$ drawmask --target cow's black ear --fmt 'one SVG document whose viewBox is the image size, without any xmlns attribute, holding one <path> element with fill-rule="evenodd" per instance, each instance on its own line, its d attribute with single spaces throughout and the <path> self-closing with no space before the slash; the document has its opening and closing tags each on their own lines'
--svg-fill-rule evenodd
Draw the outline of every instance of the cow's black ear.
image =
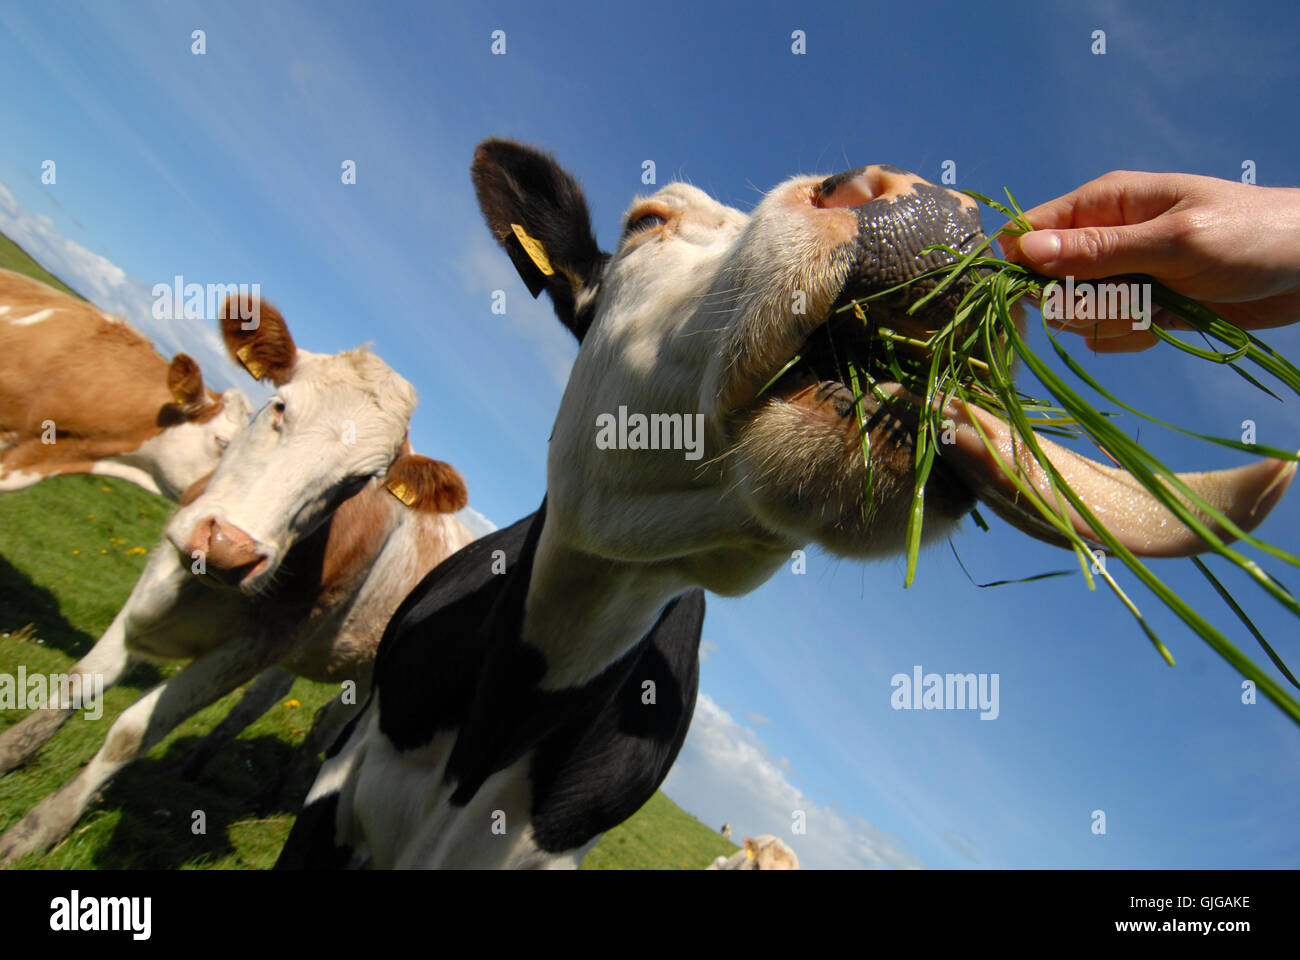
<svg viewBox="0 0 1300 960">
<path fill-rule="evenodd" d="M 581 342 L 594 316 L 595 294 L 608 256 L 597 246 L 585 198 L 578 183 L 550 154 L 511 140 L 489 139 L 477 146 L 471 171 L 478 201 L 490 231 L 506 251 L 534 298 L 546 289 L 561 320 Z"/>
</svg>

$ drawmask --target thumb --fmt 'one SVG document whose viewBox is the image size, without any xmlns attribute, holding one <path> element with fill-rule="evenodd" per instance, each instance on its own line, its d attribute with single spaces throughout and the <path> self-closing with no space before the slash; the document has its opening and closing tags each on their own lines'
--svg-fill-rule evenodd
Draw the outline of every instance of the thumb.
<svg viewBox="0 0 1300 960">
<path fill-rule="evenodd" d="M 1162 251 L 1168 246 L 1156 239 L 1146 224 L 1132 226 L 1094 226 L 1065 230 L 1035 230 L 1021 236 L 1018 244 L 1021 261 L 1045 275 L 1063 277 L 1069 274 L 1081 280 L 1128 273 L 1155 273 L 1163 263 Z"/>
</svg>

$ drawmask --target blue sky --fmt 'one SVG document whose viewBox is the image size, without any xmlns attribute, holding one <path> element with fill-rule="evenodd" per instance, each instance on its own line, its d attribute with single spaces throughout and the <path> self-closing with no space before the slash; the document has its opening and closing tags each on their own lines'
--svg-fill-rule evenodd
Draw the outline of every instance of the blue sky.
<svg viewBox="0 0 1300 960">
<path fill-rule="evenodd" d="M 1290 5 L 1144 4 L 1135 12 L 1110 3 L 892 6 L 827 4 L 477 5 L 133 2 L 0 7 L 0 226 L 87 295 L 125 311 L 156 281 L 258 282 L 308 350 L 337 350 L 368 340 L 421 391 L 412 436 L 419 450 L 455 463 L 469 479 L 472 505 L 502 526 L 535 509 L 544 491 L 546 441 L 575 348 L 544 302 L 533 303 L 481 223 L 466 172 L 476 141 L 508 134 L 549 148 L 584 181 L 600 239 L 608 246 L 651 158 L 661 184 L 679 177 L 744 210 L 786 177 L 888 161 L 937 181 L 945 160 L 955 162 L 958 185 L 994 195 L 1008 185 L 1025 205 L 1046 201 L 1109 169 L 1173 170 L 1236 178 L 1251 159 L 1264 186 L 1299 183 L 1297 14 Z M 1242 705 L 1238 675 L 1138 588 L 1134 594 L 1179 661 L 1167 668 L 1117 601 L 1073 578 L 984 590 L 973 588 L 944 544 L 923 553 L 916 584 L 904 591 L 901 561 L 862 565 L 810 550 L 804 575 L 785 570 L 747 598 L 709 600 L 700 711 L 667 792 L 707 823 L 786 836 L 808 866 L 1053 867 L 1300 866 L 1300 731 L 1269 703 Z M 1253 418 L 1261 443 L 1300 447 L 1297 403 L 1276 404 L 1229 375 L 1207 379 L 1201 364 L 1161 350 L 1088 363 L 1140 407 L 1198 430 L 1235 436 Z M 998 673 L 1001 715 L 890 709 L 890 678 L 919 664 L 927 671 Z M 992 517 L 987 535 L 967 523 L 952 541 L 979 582 L 1073 566 L 1070 556 L 1026 539 Z M 1179 470 L 1232 466 L 1238 457 L 1142 429 L 1142 437 Z M 222 377 L 210 332 L 134 319 L 168 348 L 193 348 L 214 380 Z M 1295 622 L 1242 585 L 1263 630 L 1294 664 L 1300 661 Z M 1300 552 L 1300 495 L 1291 494 L 1262 529 L 1273 542 Z M 1156 571 L 1196 597 L 1206 592 L 1186 563 L 1160 564 Z M 1258 661 L 1252 641 L 1207 597 L 1202 609 Z M 1300 329 L 1268 335 L 1288 356 L 1300 356 Z M 493 289 L 507 290 L 507 316 L 490 313 Z M 790 837 L 793 810 L 807 812 L 808 833 Z M 490 55 L 492 30 L 506 31 L 507 54 Z M 356 161 L 357 184 L 340 184 L 342 161 Z M 791 54 L 793 30 L 807 31 L 807 54 Z M 192 30 L 206 31 L 206 55 L 191 54 Z M 1106 55 L 1090 53 L 1094 29 L 1106 30 Z M 39 182 L 44 160 L 56 161 L 57 184 Z M 1106 835 L 1091 832 L 1094 809 L 1107 811 Z"/>
</svg>

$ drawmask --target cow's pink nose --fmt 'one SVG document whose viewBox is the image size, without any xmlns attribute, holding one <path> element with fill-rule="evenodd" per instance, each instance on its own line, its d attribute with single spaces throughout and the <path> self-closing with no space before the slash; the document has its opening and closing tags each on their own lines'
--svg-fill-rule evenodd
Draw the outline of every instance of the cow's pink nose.
<svg viewBox="0 0 1300 960">
<path fill-rule="evenodd" d="M 242 530 L 232 524 L 223 524 L 213 516 L 199 521 L 192 532 L 186 550 L 192 557 L 197 552 L 203 556 L 206 571 L 224 583 L 237 584 L 255 568 L 266 560 L 266 555 L 258 549 L 257 543 Z"/>
</svg>

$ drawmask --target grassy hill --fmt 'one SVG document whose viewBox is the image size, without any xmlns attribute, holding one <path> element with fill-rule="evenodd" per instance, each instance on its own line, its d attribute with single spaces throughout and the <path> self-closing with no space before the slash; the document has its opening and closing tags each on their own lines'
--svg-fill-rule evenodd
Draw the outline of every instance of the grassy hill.
<svg viewBox="0 0 1300 960">
<path fill-rule="evenodd" d="M 25 274 L 80 299 L 85 299 L 44 268 L 10 238 L 0 232 L 0 269 L 6 269 Z"/>
<path fill-rule="evenodd" d="M 39 868 L 270 868 L 284 843 L 310 779 L 290 785 L 289 802 L 278 804 L 263 796 L 310 726 L 314 711 L 333 696 L 337 688 L 299 679 L 288 698 L 249 728 L 192 783 L 181 781 L 175 769 L 189 748 L 220 721 L 239 697 L 238 691 L 197 714 L 110 783 L 66 841 L 44 856 L 29 858 L 20 865 Z M 64 672 L 93 645 L 125 601 L 174 505 L 121 480 L 87 476 L 58 477 L 18 493 L 0 494 L 0 674 Z M 114 718 L 143 692 L 180 667 L 139 665 L 107 696 L 103 717 L 92 722 L 77 714 L 29 765 L 0 778 L 0 832 L 9 827 L 46 795 L 67 781 L 99 748 Z M 638 814 L 606 836 L 584 863 L 584 869 L 698 869 L 737 848 L 658 793 Z M 49 278 L 27 255 L 0 234 L 0 265 Z M 21 720 L 27 711 L 0 710 L 0 731 Z M 191 830 L 192 814 L 199 809 L 206 814 L 207 834 L 195 836 Z"/>
<path fill-rule="evenodd" d="M 718 856 L 729 856 L 739 850 L 737 846 L 684 811 L 661 791 L 656 793 L 634 816 L 606 834 L 583 862 L 581 869 L 704 869 Z"/>
<path fill-rule="evenodd" d="M 266 868 L 272 865 L 291 827 L 297 805 L 311 784 L 307 780 L 292 785 L 292 803 L 263 807 L 262 786 L 273 780 L 309 727 L 314 710 L 333 695 L 336 688 L 299 679 L 289 698 L 252 726 L 193 783 L 180 782 L 174 770 L 189 748 L 221 719 L 238 698 L 237 692 L 199 713 L 114 781 L 67 842 L 23 865 L 44 868 Z M 13 675 L 21 663 L 30 674 L 64 672 L 95 642 L 125 600 L 173 505 L 128 483 L 107 477 L 59 477 L 22 492 L 0 495 L 0 673 Z M 606 836 L 584 863 L 584 869 L 698 869 L 737 848 L 658 792 L 638 814 Z M 6 829 L 45 795 L 61 785 L 98 750 L 113 718 L 149 687 L 178 668 L 138 665 L 106 698 L 104 717 L 93 722 L 76 715 L 31 764 L 0 778 L 0 830 Z M 194 837 L 189 826 L 195 809 L 206 812 L 208 834 Z M 26 711 L 0 710 L 0 730 L 21 719 Z"/>
</svg>

